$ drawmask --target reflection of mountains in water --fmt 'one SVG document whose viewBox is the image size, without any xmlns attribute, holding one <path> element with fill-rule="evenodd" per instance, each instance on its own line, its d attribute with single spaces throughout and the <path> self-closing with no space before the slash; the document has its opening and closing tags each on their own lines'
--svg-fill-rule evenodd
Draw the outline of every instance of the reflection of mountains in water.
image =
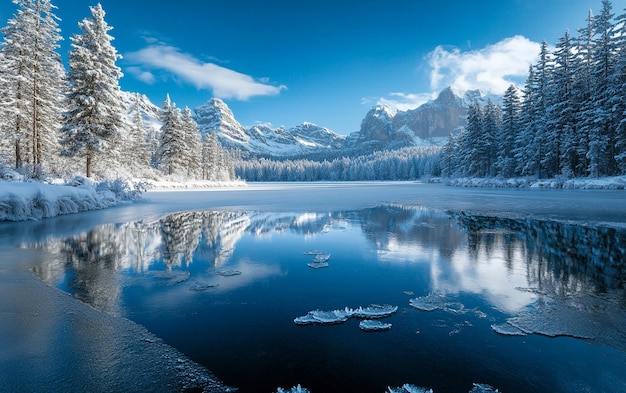
<svg viewBox="0 0 626 393">
<path fill-rule="evenodd" d="M 36 246 L 59 256 L 36 268 L 35 272 L 51 286 L 68 279 L 68 285 L 78 290 L 80 298 L 103 309 L 109 308 L 120 294 L 120 281 L 114 274 L 122 270 L 141 275 L 160 262 L 166 269 L 179 268 L 188 269 L 196 260 L 213 267 L 221 266 L 230 260 L 237 244 L 246 233 L 257 236 L 288 232 L 305 236 L 357 225 L 374 248 L 388 260 L 414 261 L 418 258 L 439 264 L 439 275 L 432 276 L 458 288 L 459 282 L 451 279 L 451 272 L 459 262 L 454 254 L 464 254 L 466 247 L 470 259 L 488 258 L 495 249 L 504 250 L 503 258 L 508 270 L 521 265 L 527 272 L 527 286 L 540 292 L 558 295 L 623 288 L 625 279 L 624 266 L 626 262 L 626 234 L 624 230 L 568 224 L 559 222 L 471 216 L 460 213 L 447 214 L 431 210 L 388 205 L 351 212 L 316 213 L 210 212 L 182 212 L 171 214 L 153 222 L 140 221 L 121 224 L 98 226 L 88 232 L 65 239 L 53 239 Z M 487 270 L 479 274 L 494 275 Z M 433 262 L 433 258 L 441 258 L 441 262 Z M 461 275 L 464 267 L 457 267 Z"/>
<path fill-rule="evenodd" d="M 583 289 L 604 292 L 613 289 L 623 289 L 626 282 L 626 229 L 597 226 L 578 225 L 548 220 L 500 218 L 453 213 L 454 218 L 467 230 L 470 251 L 483 247 L 488 250 L 497 242 L 504 241 L 510 250 L 521 249 L 527 263 L 529 285 L 535 286 L 542 291 L 553 292 L 560 295 L 570 294 Z"/>
</svg>

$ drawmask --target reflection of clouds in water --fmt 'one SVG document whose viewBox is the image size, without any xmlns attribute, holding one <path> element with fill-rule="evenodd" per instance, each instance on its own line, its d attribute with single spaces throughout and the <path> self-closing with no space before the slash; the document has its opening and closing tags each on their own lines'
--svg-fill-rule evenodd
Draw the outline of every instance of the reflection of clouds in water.
<svg viewBox="0 0 626 393">
<path fill-rule="evenodd" d="M 513 313 L 520 311 L 536 300 L 537 296 L 533 293 L 521 291 L 515 288 L 528 286 L 528 280 L 522 268 L 523 262 L 521 255 L 516 256 L 514 269 L 510 269 L 505 262 L 502 249 L 497 249 L 489 255 L 481 253 L 475 259 L 465 251 L 457 252 L 452 259 L 440 259 L 434 260 L 431 266 L 431 280 L 432 290 L 449 294 L 456 294 L 462 292 L 477 294 L 483 297 L 496 308 L 504 312 Z"/>
</svg>

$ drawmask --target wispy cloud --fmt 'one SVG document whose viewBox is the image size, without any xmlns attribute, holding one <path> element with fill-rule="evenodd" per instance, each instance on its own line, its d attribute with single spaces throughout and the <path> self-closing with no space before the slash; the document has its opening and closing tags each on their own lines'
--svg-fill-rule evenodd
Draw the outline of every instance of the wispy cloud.
<svg viewBox="0 0 626 393">
<path fill-rule="evenodd" d="M 277 95 L 287 87 L 283 85 L 276 86 L 269 83 L 267 79 L 256 79 L 248 75 L 208 62 L 203 62 L 189 54 L 181 52 L 178 48 L 164 44 L 154 44 L 135 52 L 125 53 L 124 58 L 133 65 L 128 70 L 139 79 L 147 83 L 155 83 L 154 72 L 158 70 L 168 72 L 173 77 L 191 84 L 199 89 L 212 89 L 214 96 L 226 99 L 246 100 L 254 96 L 260 96 Z"/>
<path fill-rule="evenodd" d="M 391 93 L 386 97 L 379 98 L 376 103 L 400 110 L 412 109 L 437 96 L 440 91 L 447 87 L 451 86 L 461 93 L 477 89 L 495 94 L 503 94 L 510 84 L 520 85 L 527 78 L 529 65 L 536 62 L 541 45 L 522 36 L 514 36 L 483 48 L 464 52 L 457 48 L 446 48 L 442 46 L 438 46 L 425 57 L 430 71 L 430 92 L 424 93 Z"/>
<path fill-rule="evenodd" d="M 436 94 L 430 93 L 407 93 L 395 92 L 389 94 L 389 97 L 382 97 L 377 100 L 377 104 L 386 106 L 396 110 L 405 111 L 410 109 L 414 109 L 418 107 L 432 99 L 436 98 Z"/>
</svg>

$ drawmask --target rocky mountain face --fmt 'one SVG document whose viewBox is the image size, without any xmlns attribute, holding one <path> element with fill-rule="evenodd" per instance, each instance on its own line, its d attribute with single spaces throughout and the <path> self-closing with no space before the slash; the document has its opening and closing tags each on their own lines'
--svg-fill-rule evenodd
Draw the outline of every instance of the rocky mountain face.
<svg viewBox="0 0 626 393">
<path fill-rule="evenodd" d="M 440 93 L 437 98 L 415 109 L 397 112 L 385 106 L 377 106 L 371 109 L 362 120 L 360 129 L 347 137 L 311 123 L 305 123 L 288 129 L 284 127 L 275 128 L 261 124 L 246 129 L 236 119 L 230 108 L 220 98 L 213 98 L 193 110 L 195 120 L 202 134 L 216 133 L 223 146 L 231 150 L 237 150 L 249 155 L 283 158 L 345 153 L 349 155 L 368 153 L 377 150 L 388 150 L 411 146 L 421 146 L 440 145 L 445 143 L 449 134 L 458 132 L 465 124 L 467 109 L 471 103 L 477 102 L 484 106 L 489 99 L 500 105 L 501 97 L 486 95 L 477 90 L 469 91 L 462 95 L 449 87 Z M 144 122 L 156 135 L 160 128 L 160 108 L 151 103 L 147 97 L 133 93 L 124 93 L 123 99 L 128 110 L 127 121 L 132 125 L 133 111 L 140 110 Z"/>
<path fill-rule="evenodd" d="M 359 131 L 352 134 L 346 139 L 346 147 L 365 151 L 379 149 L 384 149 L 437 144 L 442 144 L 450 133 L 456 133 L 465 125 L 467 110 L 471 102 L 478 102 L 483 106 L 488 99 L 499 100 L 498 96 L 488 96 L 477 90 L 467 92 L 462 96 L 449 86 L 442 91 L 436 99 L 428 102 L 415 109 L 404 111 L 393 112 L 389 108 L 378 106 L 369 111 L 363 120 Z"/>
<path fill-rule="evenodd" d="M 256 125 L 248 129 L 244 128 L 234 117 L 233 113 L 223 101 L 217 98 L 213 98 L 203 105 L 194 110 L 196 121 L 202 134 L 211 133 L 216 133 L 222 145 L 230 149 L 237 149 L 255 155 L 282 157 L 299 156 L 342 148 L 345 137 L 327 129 L 310 123 L 306 123 L 289 129 L 283 127 L 277 128 L 272 128 L 266 125 Z"/>
</svg>

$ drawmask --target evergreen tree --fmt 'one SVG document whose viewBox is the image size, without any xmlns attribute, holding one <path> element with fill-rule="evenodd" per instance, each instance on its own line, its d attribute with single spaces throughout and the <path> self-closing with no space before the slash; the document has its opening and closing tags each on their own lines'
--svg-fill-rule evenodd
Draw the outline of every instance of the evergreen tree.
<svg viewBox="0 0 626 393">
<path fill-rule="evenodd" d="M 199 177 L 200 168 L 201 166 L 202 144 L 198 127 L 192 116 L 191 110 L 187 107 L 186 107 L 183 112 L 182 120 L 184 129 L 185 147 L 185 152 L 187 172 L 187 177 L 190 179 L 194 179 Z"/>
<path fill-rule="evenodd" d="M 615 173 L 615 164 L 614 160 L 615 152 L 613 141 L 615 140 L 615 131 L 618 121 L 614 121 L 610 104 L 610 95 L 612 91 L 610 86 L 614 68 L 613 61 L 614 52 L 613 47 L 613 36 L 614 28 L 612 22 L 613 17 L 611 3 L 607 0 L 603 0 L 601 13 L 594 20 L 594 27 L 596 35 L 593 54 L 591 102 L 586 111 L 589 121 L 589 150 L 587 154 L 589 161 L 588 171 L 590 176 L 595 177 Z"/>
<path fill-rule="evenodd" d="M 497 168 L 498 174 L 504 177 L 514 177 L 517 164 L 514 155 L 515 142 L 520 125 L 520 120 L 519 120 L 521 108 L 520 99 L 518 95 L 518 89 L 512 84 L 506 91 L 503 98 L 502 121 L 502 128 L 501 135 L 498 139 Z"/>
<path fill-rule="evenodd" d="M 115 63 L 120 57 L 111 42 L 114 38 L 107 33 L 112 29 L 104 20 L 105 14 L 103 7 L 99 4 L 90 8 L 92 16 L 79 23 L 81 33 L 72 37 L 72 48 L 69 59 L 70 71 L 69 75 L 70 89 L 68 96 L 69 102 L 69 109 L 65 116 L 65 124 L 62 129 L 62 154 L 69 156 L 79 155 L 86 158 L 86 176 L 91 177 L 95 158 L 109 159 L 115 156 L 114 141 L 118 139 L 123 123 L 122 117 L 123 107 L 120 95 L 119 83 L 122 73 Z"/>
<path fill-rule="evenodd" d="M 494 176 L 496 172 L 497 154 L 497 139 L 500 137 L 502 125 L 502 116 L 500 107 L 496 105 L 489 99 L 484 109 L 481 127 L 482 128 L 481 137 L 481 141 L 483 168 L 480 173 L 480 176 Z"/>
<path fill-rule="evenodd" d="M 471 177 L 480 176 L 484 175 L 483 166 L 483 158 L 485 157 L 484 144 L 482 140 L 482 111 L 480 107 L 477 103 L 471 103 L 468 109 L 467 120 L 467 124 L 462 136 L 459 147 L 460 163 L 463 168 L 463 175 Z"/>
<path fill-rule="evenodd" d="M 617 53 L 615 61 L 615 71 L 612 80 L 612 86 L 614 90 L 611 94 L 611 99 L 610 104 L 616 117 L 616 132 L 614 144 L 615 146 L 615 154 L 614 158 L 620 174 L 626 174 L 626 92 L 626 63 L 626 8 L 623 13 L 616 18 L 616 24 L 620 27 L 614 36 L 615 44 L 615 49 Z"/>
<path fill-rule="evenodd" d="M 548 109 L 549 120 L 548 124 L 550 132 L 549 137 L 553 142 L 554 151 L 552 154 L 554 167 L 549 170 L 554 174 L 561 174 L 567 177 L 573 177 L 577 166 L 576 143 L 576 137 L 577 131 L 575 121 L 575 113 L 579 105 L 576 101 L 574 93 L 575 73 L 575 57 L 569 33 L 567 31 L 556 46 L 553 85 L 553 91 L 554 99 Z"/>
<path fill-rule="evenodd" d="M 573 87 L 574 99 L 577 105 L 577 110 L 575 113 L 575 122 L 577 131 L 575 135 L 575 157 L 574 176 L 584 176 L 588 174 L 589 162 L 588 155 L 590 130 L 592 126 L 593 116 L 590 117 L 594 105 L 591 96 L 591 92 L 593 87 L 592 76 L 594 49 L 595 44 L 594 39 L 595 34 L 593 13 L 589 10 L 586 27 L 578 30 L 579 35 L 577 40 L 575 62 L 574 68 L 575 78 Z"/>
<path fill-rule="evenodd" d="M 159 141 L 158 161 L 159 161 L 158 167 L 166 175 L 182 174 L 186 173 L 185 152 L 185 132 L 181 112 L 171 100 L 168 94 L 163 104 L 162 123 L 161 131 Z"/>
<path fill-rule="evenodd" d="M 130 124 L 129 130 L 122 145 L 123 149 L 122 157 L 128 169 L 135 174 L 141 174 L 146 172 L 151 166 L 150 148 L 148 139 L 146 135 L 146 127 L 143 119 L 140 101 L 142 96 L 135 94 L 134 110 L 132 114 L 132 124 Z"/>
<path fill-rule="evenodd" d="M 538 152 L 534 145 L 536 128 L 535 123 L 535 102 L 536 82 L 535 71 L 531 65 L 529 68 L 529 74 L 525 84 L 523 95 L 520 117 L 521 128 L 516 138 L 514 156 L 517 163 L 517 167 L 516 171 L 519 175 L 526 176 L 532 176 L 537 174 L 539 157 Z"/>
<path fill-rule="evenodd" d="M 53 12 L 56 8 L 49 0 L 12 0 L 18 7 L 17 13 L 2 30 L 4 41 L 2 45 L 2 74 L 0 83 L 4 93 L 2 98 L 4 110 L 4 132 L 12 139 L 15 168 L 19 168 L 26 164 L 32 165 L 34 170 L 39 171 L 44 163 L 52 164 L 58 154 L 57 134 L 60 124 L 60 115 L 64 105 L 62 92 L 64 87 L 65 73 L 57 50 L 61 39 L 57 18 Z"/>
</svg>

